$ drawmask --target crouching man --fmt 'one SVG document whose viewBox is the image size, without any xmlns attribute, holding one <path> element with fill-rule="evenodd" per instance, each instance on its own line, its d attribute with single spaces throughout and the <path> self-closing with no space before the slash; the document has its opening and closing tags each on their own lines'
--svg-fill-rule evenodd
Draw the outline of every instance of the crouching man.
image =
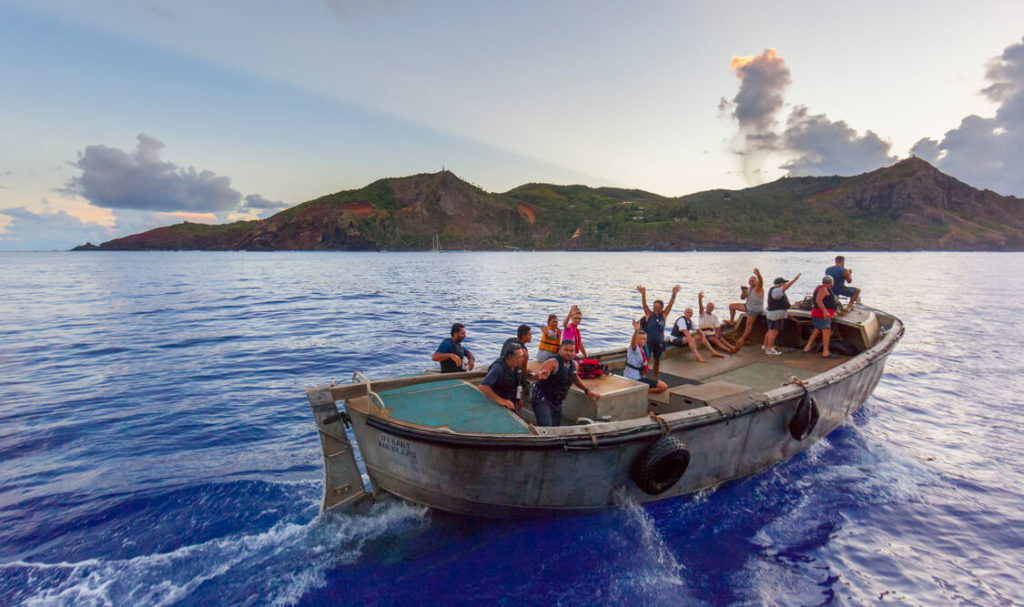
<svg viewBox="0 0 1024 607">
<path fill-rule="evenodd" d="M 581 388 L 589 399 L 594 400 L 601 397 L 586 387 L 578 375 L 578 366 L 573 359 L 575 352 L 575 341 L 566 339 L 561 342 L 557 358 L 546 360 L 536 376 L 538 380 L 533 391 L 532 405 L 539 426 L 561 426 L 562 404 L 572 385 Z"/>
<path fill-rule="evenodd" d="M 509 345 L 503 356 L 494 362 L 490 367 L 487 374 L 478 387 L 479 391 L 496 403 L 512 411 L 520 411 L 522 404 L 522 368 L 526 351 L 522 343 L 514 342 Z"/>
</svg>

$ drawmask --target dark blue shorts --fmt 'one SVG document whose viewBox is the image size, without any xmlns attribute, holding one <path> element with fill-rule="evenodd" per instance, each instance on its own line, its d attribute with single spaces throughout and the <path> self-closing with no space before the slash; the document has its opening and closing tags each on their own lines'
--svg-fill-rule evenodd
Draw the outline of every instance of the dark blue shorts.
<svg viewBox="0 0 1024 607">
<path fill-rule="evenodd" d="M 839 287 L 832 287 L 832 290 L 835 295 L 838 295 L 852 297 L 858 290 L 851 287 L 845 286 Z"/>
<path fill-rule="evenodd" d="M 659 360 L 661 359 L 665 349 L 665 342 L 659 341 L 653 341 L 649 339 L 647 345 L 650 352 L 650 356 L 652 359 Z"/>
<path fill-rule="evenodd" d="M 831 318 L 820 318 L 812 317 L 812 322 L 813 328 L 818 330 L 831 329 Z"/>
</svg>

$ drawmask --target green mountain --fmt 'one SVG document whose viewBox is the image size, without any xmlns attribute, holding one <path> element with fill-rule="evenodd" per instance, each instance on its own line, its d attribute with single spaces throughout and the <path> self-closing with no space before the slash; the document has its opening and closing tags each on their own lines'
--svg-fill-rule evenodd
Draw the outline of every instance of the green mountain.
<svg viewBox="0 0 1024 607">
<path fill-rule="evenodd" d="M 486 192 L 447 172 L 379 180 L 361 189 L 338 192 L 295 206 L 266 219 L 220 225 L 182 223 L 93 245 L 83 245 L 75 250 L 427 250 L 436 234 L 445 249 L 494 250 L 510 247 L 544 250 L 1024 250 L 1024 200 L 976 189 L 944 174 L 922 160 L 913 158 L 858 176 L 786 178 L 744 190 L 711 190 L 671 199 L 640 190 L 528 184 L 500 194 Z"/>
</svg>

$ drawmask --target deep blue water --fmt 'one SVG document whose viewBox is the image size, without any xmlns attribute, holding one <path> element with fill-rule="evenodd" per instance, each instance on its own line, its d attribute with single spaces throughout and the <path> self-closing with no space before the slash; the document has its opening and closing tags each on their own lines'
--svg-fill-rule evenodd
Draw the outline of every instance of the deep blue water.
<svg viewBox="0 0 1024 607">
<path fill-rule="evenodd" d="M 672 283 L 683 285 L 678 312 L 702 289 L 724 308 L 755 264 L 770 278 L 805 273 L 794 292 L 806 294 L 832 259 L 825 253 L 381 253 L 0 253 L 0 604 L 151 605 L 176 604 L 711 604 L 1024 604 L 1024 454 L 1019 428 L 1024 419 L 1024 288 L 1024 254 L 854 253 L 847 258 L 867 303 L 901 316 L 908 329 L 872 399 L 842 427 L 802 455 L 757 476 L 694 496 L 573 519 L 504 522 L 459 517 L 401 503 L 376 507 L 369 515 L 319 517 L 321 453 L 303 389 L 363 371 L 374 377 L 421 370 L 453 320 L 468 324 L 468 344 L 486 362 L 521 321 L 535 326 L 576 302 L 584 309 L 583 340 L 590 351 L 624 345 L 639 304 L 636 283 L 665 298 Z"/>
</svg>

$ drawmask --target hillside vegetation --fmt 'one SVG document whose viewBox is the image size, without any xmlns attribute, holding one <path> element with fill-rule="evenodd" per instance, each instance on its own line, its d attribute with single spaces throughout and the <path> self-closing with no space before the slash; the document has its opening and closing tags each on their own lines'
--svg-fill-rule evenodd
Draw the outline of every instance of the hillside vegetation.
<svg viewBox="0 0 1024 607">
<path fill-rule="evenodd" d="M 178 224 L 79 249 L 122 250 L 421 250 L 430 248 L 432 237 L 439 234 L 444 249 L 494 250 L 508 247 L 543 250 L 919 250 L 1024 250 L 1024 213 L 1021 200 L 968 186 L 914 157 L 891 166 L 857 176 L 788 178 L 742 190 L 711 190 L 671 199 L 640 190 L 528 183 L 501 194 L 487 193 L 447 172 L 379 180 L 361 189 L 338 192 L 297 205 L 264 220 L 218 225 Z"/>
</svg>

